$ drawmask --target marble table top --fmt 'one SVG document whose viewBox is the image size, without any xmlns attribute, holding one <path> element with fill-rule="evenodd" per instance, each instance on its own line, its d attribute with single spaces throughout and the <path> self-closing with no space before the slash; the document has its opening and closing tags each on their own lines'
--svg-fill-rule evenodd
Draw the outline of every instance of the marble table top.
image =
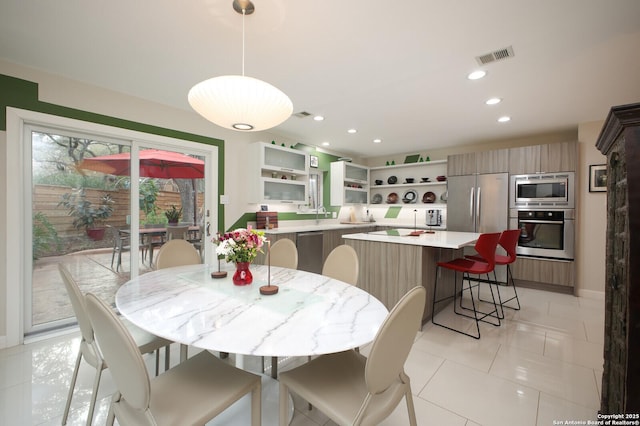
<svg viewBox="0 0 640 426">
<path fill-rule="evenodd" d="M 124 284 L 116 293 L 116 306 L 125 318 L 149 332 L 179 343 L 209 350 L 256 356 L 304 356 L 338 352 L 363 345 L 373 340 L 388 311 L 382 303 L 370 294 L 352 285 L 314 273 L 275 267 L 271 267 L 271 285 L 279 285 L 279 293 L 271 296 L 260 295 L 259 287 L 267 284 L 267 265 L 250 265 L 254 279 L 252 285 L 236 286 L 231 281 L 232 271 L 224 279 L 214 279 L 209 275 L 218 268 L 208 265 L 193 265 L 154 271 L 137 277 Z"/>
<path fill-rule="evenodd" d="M 479 233 L 435 230 L 435 233 L 422 233 L 416 236 L 409 235 L 414 229 L 392 229 L 394 230 L 379 231 L 367 233 L 361 233 L 342 235 L 344 239 L 389 243 L 441 248 L 458 249 L 469 245 L 473 245 L 479 237 Z"/>
</svg>

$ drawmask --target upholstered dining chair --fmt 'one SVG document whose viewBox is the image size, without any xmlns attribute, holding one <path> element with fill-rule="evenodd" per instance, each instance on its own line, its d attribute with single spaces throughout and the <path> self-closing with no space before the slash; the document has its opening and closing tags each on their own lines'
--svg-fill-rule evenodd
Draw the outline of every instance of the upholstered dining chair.
<svg viewBox="0 0 640 426">
<path fill-rule="evenodd" d="M 331 251 L 323 264 L 322 275 L 330 277 L 353 285 L 357 284 L 359 273 L 359 260 L 356 251 L 349 245 L 344 244 L 338 246 Z"/>
<path fill-rule="evenodd" d="M 183 239 L 172 239 L 163 244 L 158 253 L 156 259 L 156 269 L 162 269 L 171 267 L 197 264 L 202 263 L 201 257 L 196 248 L 189 242 Z"/>
<path fill-rule="evenodd" d="M 381 326 L 372 344 L 369 356 L 365 357 L 353 350 L 320 356 L 307 363 L 288 371 L 280 372 L 279 421 L 280 426 L 287 425 L 288 393 L 292 391 L 320 410 L 338 425 L 377 425 L 391 414 L 404 396 L 406 401 L 410 425 L 417 426 L 409 378 L 404 370 L 404 366 L 420 326 L 426 300 L 426 290 L 420 286 L 412 289 L 401 298 L 391 311 Z"/>
<path fill-rule="evenodd" d="M 297 269 L 298 265 L 298 253 L 297 248 L 294 242 L 287 238 L 282 238 L 273 243 L 270 248 L 270 258 L 271 266 L 274 266 L 292 269 Z"/>
<path fill-rule="evenodd" d="M 458 258 L 445 262 L 437 262 L 432 302 L 432 323 L 479 340 L 480 336 L 479 322 L 481 321 L 500 326 L 500 316 L 492 286 L 489 286 L 492 299 L 493 310 L 488 312 L 480 310 L 474 299 L 472 282 L 477 280 L 472 279 L 471 276 L 477 276 L 486 275 L 488 279 L 490 273 L 494 270 L 496 250 L 501 233 L 485 233 L 480 235 L 474 247 L 480 260 L 465 258 Z M 437 304 L 453 298 L 453 309 L 455 314 L 464 316 L 475 320 L 476 333 L 472 334 L 462 329 L 458 329 L 435 320 L 436 313 L 435 308 Z M 454 271 L 454 287 L 452 292 L 438 299 L 438 268 Z M 472 308 L 465 308 L 462 304 L 465 282 L 467 282 Z M 456 310 L 456 299 L 460 294 L 460 307 L 472 311 L 473 316 Z M 457 272 L 462 274 L 461 289 L 458 293 L 457 284 Z M 488 321 L 487 317 L 496 318 L 496 323 Z"/>
<path fill-rule="evenodd" d="M 291 269 L 297 269 L 298 263 L 298 252 L 295 244 L 291 239 L 283 238 L 278 240 L 270 246 L 269 253 L 266 255 L 270 258 L 267 259 L 271 266 L 281 267 Z M 272 357 L 272 370 L 271 374 L 274 379 L 277 378 L 277 357 Z M 264 357 L 262 359 L 262 371 L 265 372 Z"/>
<path fill-rule="evenodd" d="M 62 421 L 63 426 L 67 421 L 71 402 L 82 358 L 96 370 L 87 420 L 87 425 L 91 425 L 102 372 L 107 366 L 97 345 L 94 338 L 94 331 L 86 311 L 85 298 L 76 282 L 72 277 L 67 268 L 59 263 L 58 268 L 71 302 L 81 333 L 81 341 L 71 381 Z M 171 342 L 146 332 L 130 323 L 127 326 L 139 353 L 147 353 L 156 352 L 156 376 L 159 371 L 159 349 L 165 346 L 165 370 L 169 369 L 169 346 Z"/>
<path fill-rule="evenodd" d="M 127 329 L 105 303 L 92 294 L 87 294 L 86 299 L 87 311 L 95 332 L 97 341 L 109 366 L 117 390 L 113 395 L 106 425 L 113 425 L 116 417 L 120 425 L 152 426 L 161 425 L 203 425 L 247 394 L 251 393 L 251 426 L 261 425 L 261 377 L 237 368 L 222 361 L 207 351 L 203 351 L 157 377 L 150 379 L 141 355 Z"/>
</svg>

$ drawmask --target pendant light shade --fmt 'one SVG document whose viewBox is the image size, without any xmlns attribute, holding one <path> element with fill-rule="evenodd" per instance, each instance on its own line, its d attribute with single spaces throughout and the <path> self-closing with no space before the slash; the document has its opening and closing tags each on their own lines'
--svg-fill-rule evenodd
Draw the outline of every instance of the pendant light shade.
<svg viewBox="0 0 640 426">
<path fill-rule="evenodd" d="M 293 113 L 293 105 L 287 95 L 269 83 L 251 77 L 235 75 L 227 75 L 208 79 L 197 84 L 188 92 L 188 100 L 192 108 L 206 119 L 224 128 L 245 131 L 258 131 L 272 128 L 285 121 Z"/>
<path fill-rule="evenodd" d="M 242 75 L 228 75 L 212 78 L 198 83 L 188 92 L 188 100 L 192 108 L 206 119 L 222 127 L 233 130 L 246 131 L 257 131 L 264 130 L 277 126 L 286 120 L 293 113 L 293 104 L 286 94 L 270 84 L 254 78 L 245 76 L 244 68 L 245 33 L 244 28 L 245 16 L 254 12 L 255 8 L 250 0 L 234 0 L 233 5 L 234 10 L 243 15 L 242 40 Z"/>
</svg>

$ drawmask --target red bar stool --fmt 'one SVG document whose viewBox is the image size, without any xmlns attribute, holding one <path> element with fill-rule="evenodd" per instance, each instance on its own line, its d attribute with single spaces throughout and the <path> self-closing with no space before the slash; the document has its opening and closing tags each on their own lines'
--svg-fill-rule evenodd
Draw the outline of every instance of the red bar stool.
<svg viewBox="0 0 640 426">
<path fill-rule="evenodd" d="M 495 265 L 506 265 L 507 269 L 507 273 L 506 282 L 498 282 L 494 268 L 494 281 L 489 283 L 489 285 L 494 284 L 496 285 L 497 292 L 500 309 L 500 319 L 504 319 L 504 308 L 519 310 L 521 308 L 515 284 L 510 266 L 517 259 L 516 250 L 521 231 L 518 228 L 513 230 L 506 230 L 502 232 L 498 243 L 505 251 L 507 255 L 495 254 Z M 503 301 L 500 291 L 500 287 L 508 287 L 510 282 L 514 292 L 514 296 L 508 299 Z M 484 261 L 480 256 L 475 255 L 473 256 L 466 256 L 466 258 L 479 261 Z M 516 307 L 505 305 L 512 300 L 516 300 Z M 478 293 L 478 299 L 489 303 L 489 301 L 480 299 L 480 294 Z"/>
<path fill-rule="evenodd" d="M 436 299 L 438 282 L 436 269 L 433 297 L 432 300 L 432 323 L 468 336 L 478 339 L 480 338 L 479 322 L 482 321 L 496 326 L 500 326 L 500 320 L 496 303 L 492 287 L 490 286 L 493 302 L 494 310 L 489 312 L 478 311 L 473 295 L 471 281 L 471 275 L 478 276 L 488 274 L 494 270 L 496 250 L 501 233 L 492 233 L 490 234 L 481 234 L 475 245 L 475 249 L 482 261 L 465 258 L 459 258 L 446 262 L 437 262 L 438 268 L 440 267 L 454 271 L 454 291 L 452 296 L 447 296 L 438 300 Z M 475 320 L 477 335 L 456 329 L 435 321 L 435 308 L 436 304 L 452 298 L 454 299 L 453 307 L 456 314 L 470 318 Z M 467 282 L 471 300 L 472 308 L 463 308 L 473 311 L 473 316 L 467 314 L 456 310 L 456 299 L 459 293 L 461 300 L 464 289 L 464 282 Z M 460 293 L 457 289 L 457 273 L 462 271 L 462 279 Z M 486 320 L 488 316 L 496 319 L 497 323 Z"/>
</svg>

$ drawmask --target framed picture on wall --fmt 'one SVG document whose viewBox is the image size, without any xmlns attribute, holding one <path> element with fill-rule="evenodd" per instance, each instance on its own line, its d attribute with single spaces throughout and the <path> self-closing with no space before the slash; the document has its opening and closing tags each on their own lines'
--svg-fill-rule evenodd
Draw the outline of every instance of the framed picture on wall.
<svg viewBox="0 0 640 426">
<path fill-rule="evenodd" d="M 313 155 L 310 155 L 310 167 L 317 168 L 318 166 L 318 157 Z"/>
<path fill-rule="evenodd" d="M 589 169 L 590 173 L 589 184 L 589 192 L 606 192 L 607 188 L 607 171 L 606 164 L 602 164 L 598 165 L 590 165 Z"/>
</svg>

